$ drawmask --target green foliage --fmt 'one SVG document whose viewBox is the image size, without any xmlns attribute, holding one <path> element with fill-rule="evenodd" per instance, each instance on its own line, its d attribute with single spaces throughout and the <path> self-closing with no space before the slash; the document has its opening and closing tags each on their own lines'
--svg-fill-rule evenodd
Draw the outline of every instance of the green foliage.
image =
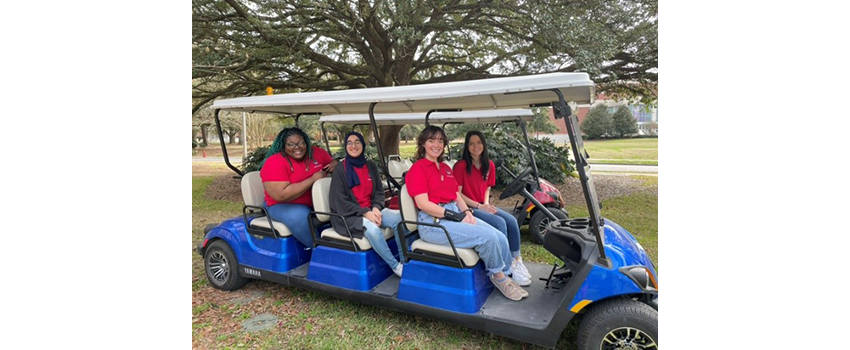
<svg viewBox="0 0 850 350">
<path fill-rule="evenodd" d="M 580 126 L 581 131 L 590 139 L 599 138 L 607 134 L 611 134 L 613 126 L 613 121 L 611 116 L 608 112 L 606 107 L 602 104 L 592 108 Z"/>
<path fill-rule="evenodd" d="M 533 120 L 528 124 L 527 128 L 529 133 L 553 133 L 558 131 L 558 127 L 553 124 L 549 119 L 549 108 L 533 108 L 534 116 Z"/>
<path fill-rule="evenodd" d="M 514 179 L 499 164 L 509 169 L 513 174 L 518 174 L 531 165 L 525 145 L 521 134 L 508 132 L 507 128 L 498 128 L 494 131 L 492 125 L 478 130 L 483 133 L 486 140 L 490 159 L 497 165 L 496 174 L 496 188 L 503 188 Z M 569 148 L 555 145 L 551 140 L 545 138 L 540 140 L 534 139 L 529 140 L 536 162 L 541 177 L 554 183 L 563 183 L 575 170 L 574 162 L 568 158 Z M 459 143 L 451 146 L 453 159 L 461 159 L 463 144 Z"/>
<path fill-rule="evenodd" d="M 613 120 L 613 134 L 618 137 L 622 137 L 634 134 L 638 132 L 637 123 L 630 110 L 627 106 L 622 106 L 616 110 L 612 118 Z"/>
<path fill-rule="evenodd" d="M 267 152 L 268 152 L 270 146 L 262 146 L 250 152 L 247 157 L 243 159 L 242 168 L 241 170 L 245 173 L 255 171 L 259 171 L 261 168 Z"/>
</svg>

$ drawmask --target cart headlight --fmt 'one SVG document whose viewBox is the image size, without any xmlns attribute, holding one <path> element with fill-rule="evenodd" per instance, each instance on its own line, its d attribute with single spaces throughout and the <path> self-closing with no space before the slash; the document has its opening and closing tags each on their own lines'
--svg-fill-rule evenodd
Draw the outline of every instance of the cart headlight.
<svg viewBox="0 0 850 350">
<path fill-rule="evenodd" d="M 623 273 L 635 282 L 638 286 L 644 290 L 648 290 L 657 291 L 658 287 L 657 281 L 653 275 L 646 267 L 642 266 L 629 266 L 618 269 Z"/>
</svg>

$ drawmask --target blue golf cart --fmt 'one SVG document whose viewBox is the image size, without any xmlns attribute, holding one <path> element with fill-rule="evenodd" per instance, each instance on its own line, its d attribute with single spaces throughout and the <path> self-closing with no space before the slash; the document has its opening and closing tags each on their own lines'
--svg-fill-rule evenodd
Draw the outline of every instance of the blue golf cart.
<svg viewBox="0 0 850 350">
<path fill-rule="evenodd" d="M 376 115 L 391 113 L 423 113 L 449 109 L 466 111 L 551 106 L 557 118 L 566 123 L 589 217 L 565 219 L 552 216 L 543 239 L 543 247 L 561 261 L 551 266 L 525 262 L 533 278 L 528 297 L 520 302 L 509 301 L 496 291 L 486 275 L 483 264 L 474 250 L 455 247 L 450 238 L 447 246 L 432 244 L 417 238 L 420 224 L 446 229 L 435 223 L 416 222 L 417 210 L 403 185 L 396 183 L 403 221 L 398 225 L 402 249 L 398 252 L 391 229 L 383 231 L 389 247 L 406 263 L 402 277 L 396 277 L 365 240 L 338 235 L 329 224 L 330 213 L 328 202 L 330 178 L 318 180 L 312 188 L 314 210 L 309 216 L 315 247 L 306 247 L 296 240 L 286 226 L 270 219 L 262 205 L 263 189 L 258 171 L 245 174 L 230 163 L 222 142 L 226 164 L 242 177 L 243 213 L 206 229 L 204 240 L 198 244 L 198 253 L 203 256 L 205 272 L 213 288 L 228 291 L 238 289 L 251 279 L 260 279 L 461 325 L 553 349 L 568 322 L 579 318 L 578 349 L 658 349 L 658 287 L 656 270 L 643 248 L 625 228 L 602 217 L 576 119 L 566 103 L 592 103 L 595 86 L 586 73 L 555 73 L 538 75 L 407 86 L 274 95 L 219 100 L 213 104 L 217 129 L 221 133 L 219 118 L 220 111 L 279 113 L 295 116 L 307 115 L 368 114 L 371 130 L 379 138 Z M 531 166 L 516 177 L 503 191 L 503 199 L 521 193 L 535 183 Z M 392 183 L 387 158 L 378 146 L 381 171 Z"/>
</svg>

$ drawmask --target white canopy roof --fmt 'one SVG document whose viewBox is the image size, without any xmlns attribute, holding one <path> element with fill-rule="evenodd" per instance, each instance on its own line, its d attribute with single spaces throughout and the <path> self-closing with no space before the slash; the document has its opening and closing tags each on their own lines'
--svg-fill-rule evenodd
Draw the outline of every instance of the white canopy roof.
<svg viewBox="0 0 850 350">
<path fill-rule="evenodd" d="M 513 121 L 518 117 L 527 122 L 533 120 L 533 111 L 526 109 L 504 109 L 500 110 L 487 110 L 452 112 L 434 112 L 429 117 L 429 122 L 433 124 L 441 124 L 447 122 L 478 123 L 497 123 L 505 121 Z M 375 114 L 376 125 L 392 125 L 425 124 L 425 113 L 390 113 L 388 114 Z M 341 114 L 320 117 L 319 122 L 354 125 L 355 124 L 370 124 L 369 114 Z"/>
<path fill-rule="evenodd" d="M 374 113 L 402 113 L 425 112 L 435 109 L 461 109 L 465 110 L 527 107 L 531 104 L 549 103 L 557 100 L 555 93 L 548 90 L 559 89 L 567 102 L 572 101 L 580 104 L 591 103 L 595 92 L 595 86 L 586 73 L 551 73 L 537 75 L 484 79 L 452 82 L 403 86 L 270 95 L 219 100 L 214 102 L 213 109 L 232 111 L 261 112 L 273 112 L 293 114 L 302 113 L 321 113 L 325 115 L 367 113 L 370 103 L 377 102 Z M 510 94 L 528 91 L 532 93 Z"/>
</svg>

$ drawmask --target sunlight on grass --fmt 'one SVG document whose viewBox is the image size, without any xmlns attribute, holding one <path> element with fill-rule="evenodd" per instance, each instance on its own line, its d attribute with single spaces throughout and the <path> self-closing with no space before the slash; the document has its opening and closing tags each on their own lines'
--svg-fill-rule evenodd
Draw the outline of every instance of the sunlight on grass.
<svg viewBox="0 0 850 350">
<path fill-rule="evenodd" d="M 623 160 L 627 159 L 640 160 L 658 160 L 658 138 L 637 138 L 634 139 L 596 140 L 583 141 L 585 148 L 592 160 L 606 159 L 615 160 Z"/>
</svg>

